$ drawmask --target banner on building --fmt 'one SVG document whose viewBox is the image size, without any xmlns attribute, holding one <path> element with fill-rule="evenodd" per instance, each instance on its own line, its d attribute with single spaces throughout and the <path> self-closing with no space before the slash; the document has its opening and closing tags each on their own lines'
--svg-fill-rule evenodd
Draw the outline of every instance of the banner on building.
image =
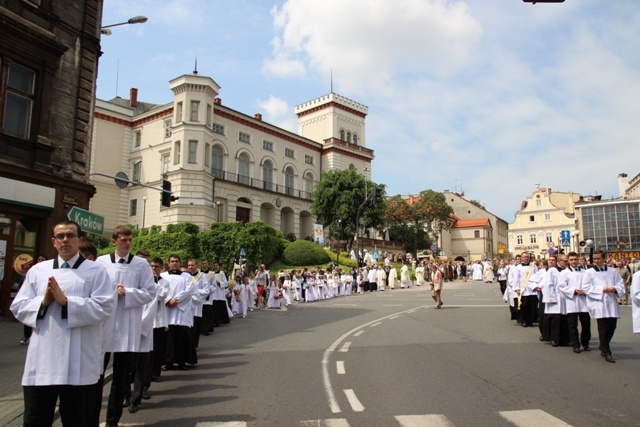
<svg viewBox="0 0 640 427">
<path fill-rule="evenodd" d="M 320 223 L 315 223 L 314 226 L 314 231 L 313 236 L 314 242 L 320 244 L 320 245 L 324 245 L 324 238 L 323 225 Z"/>
</svg>

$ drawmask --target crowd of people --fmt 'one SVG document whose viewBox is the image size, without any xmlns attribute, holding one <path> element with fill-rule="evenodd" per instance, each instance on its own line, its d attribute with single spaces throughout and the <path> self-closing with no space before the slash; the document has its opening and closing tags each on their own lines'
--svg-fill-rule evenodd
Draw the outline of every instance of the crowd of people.
<svg viewBox="0 0 640 427">
<path fill-rule="evenodd" d="M 620 312 L 618 304 L 634 303 L 634 332 L 640 333 L 640 265 L 633 260 L 627 265 L 607 266 L 603 252 L 595 251 L 591 266 L 574 253 L 530 261 L 528 252 L 520 255 L 511 263 L 486 261 L 476 263 L 402 260 L 399 272 L 386 256 L 383 263 L 369 262 L 363 267 L 343 271 L 338 265 L 282 271 L 271 275 L 264 265 L 246 274 L 242 265 L 237 265 L 230 278 L 218 262 L 188 259 L 185 268 L 179 255 L 151 259 L 146 250 L 131 254 L 133 232 L 125 226 L 116 227 L 111 238 L 116 252 L 98 257 L 96 247 L 83 240 L 83 234 L 76 222 L 64 221 L 54 227 L 51 241 L 58 254 L 54 259 L 41 261 L 30 267 L 10 308 L 15 317 L 32 331 L 22 379 L 24 394 L 24 426 L 52 425 L 57 399 L 62 423 L 71 426 L 96 426 L 100 423 L 105 370 L 111 362 L 112 376 L 106 414 L 106 426 L 117 426 L 125 408 L 136 414 L 144 399 L 150 398 L 150 384 L 168 370 L 188 370 L 198 364 L 197 350 L 201 336 L 209 336 L 216 326 L 228 324 L 233 316 L 245 318 L 249 312 L 262 309 L 275 309 L 295 303 L 307 303 L 389 289 L 430 286 L 435 310 L 443 306 L 441 292 L 444 281 L 466 280 L 469 271 L 472 280 L 492 282 L 497 278 L 505 300 L 510 305 L 511 319 L 526 328 L 538 324 L 541 333 L 540 340 L 550 342 L 553 347 L 569 344 L 576 353 L 590 350 L 590 319 L 597 319 L 601 355 L 608 362 L 615 362 L 610 345 Z"/>
</svg>

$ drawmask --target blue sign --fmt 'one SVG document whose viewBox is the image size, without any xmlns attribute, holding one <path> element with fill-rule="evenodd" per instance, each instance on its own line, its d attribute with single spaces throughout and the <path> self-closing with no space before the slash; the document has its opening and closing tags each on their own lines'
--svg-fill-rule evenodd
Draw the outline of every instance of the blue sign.
<svg viewBox="0 0 640 427">
<path fill-rule="evenodd" d="M 430 247 L 431 251 L 435 251 L 434 252 L 436 251 L 438 247 L 437 244 L 432 244 Z"/>
<path fill-rule="evenodd" d="M 548 248 L 548 253 L 549 255 L 553 255 L 555 252 L 556 251 L 552 248 L 550 248 L 549 250 Z"/>
<path fill-rule="evenodd" d="M 246 248 L 241 248 L 239 256 L 242 257 L 246 257 Z"/>
<path fill-rule="evenodd" d="M 564 246 L 569 246 L 570 244 L 570 240 L 571 234 L 569 230 L 561 230 L 560 236 L 561 238 L 561 245 Z"/>
</svg>

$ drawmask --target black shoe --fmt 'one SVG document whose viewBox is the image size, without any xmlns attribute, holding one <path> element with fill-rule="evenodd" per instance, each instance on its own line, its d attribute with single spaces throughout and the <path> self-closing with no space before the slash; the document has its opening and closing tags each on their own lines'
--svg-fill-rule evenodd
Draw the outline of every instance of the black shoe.
<svg viewBox="0 0 640 427">
<path fill-rule="evenodd" d="M 581 351 L 579 347 L 574 347 L 573 350 L 573 352 L 577 354 L 581 353 Z"/>
<path fill-rule="evenodd" d="M 543 335 L 540 335 L 539 337 L 539 341 L 545 341 L 545 339 Z"/>
<path fill-rule="evenodd" d="M 588 352 L 591 351 L 590 347 L 588 346 L 584 346 L 584 351 Z"/>
<path fill-rule="evenodd" d="M 164 371 L 169 371 L 175 369 L 175 366 L 172 364 L 169 364 L 162 366 L 161 370 Z"/>
<path fill-rule="evenodd" d="M 523 322 L 522 327 L 525 328 L 529 327 L 530 326 L 525 323 L 524 324 Z"/>
<path fill-rule="evenodd" d="M 159 379 L 159 377 L 154 375 L 153 374 L 150 378 L 150 381 L 153 382 L 157 382 Z"/>
<path fill-rule="evenodd" d="M 551 345 L 554 347 L 558 347 L 559 345 L 559 343 L 555 341 L 550 341 Z"/>
<path fill-rule="evenodd" d="M 615 359 L 613 358 L 612 354 L 606 354 L 604 357 L 607 362 L 611 363 L 615 363 Z"/>
<path fill-rule="evenodd" d="M 125 408 L 129 406 L 130 406 L 130 399 L 128 398 L 124 398 L 122 405 L 123 408 Z"/>
<path fill-rule="evenodd" d="M 139 408 L 138 405 L 134 404 L 131 404 L 129 407 L 128 412 L 132 414 L 138 412 Z"/>
<path fill-rule="evenodd" d="M 147 391 L 143 391 L 142 394 L 142 399 L 147 400 L 148 400 L 152 397 L 151 396 Z"/>
</svg>

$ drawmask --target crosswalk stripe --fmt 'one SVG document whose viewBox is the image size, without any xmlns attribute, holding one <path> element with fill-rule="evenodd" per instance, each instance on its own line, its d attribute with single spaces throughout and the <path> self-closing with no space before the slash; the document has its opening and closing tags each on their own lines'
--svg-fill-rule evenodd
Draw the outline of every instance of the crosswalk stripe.
<svg viewBox="0 0 640 427">
<path fill-rule="evenodd" d="M 532 410 L 502 411 L 498 413 L 508 421 L 519 427 L 536 427 L 540 426 L 551 427 L 571 427 L 571 425 L 541 410 L 534 409 Z"/>
<path fill-rule="evenodd" d="M 399 317 L 400 316 L 397 315 L 389 317 L 389 320 L 391 320 L 395 319 Z"/>
<path fill-rule="evenodd" d="M 301 421 L 300 425 L 307 427 L 350 427 L 346 419 L 338 419 L 313 420 Z"/>
<path fill-rule="evenodd" d="M 346 374 L 345 366 L 344 361 L 336 361 L 336 370 L 337 374 L 342 375 Z"/>
<path fill-rule="evenodd" d="M 349 348 L 352 343 L 348 341 L 344 343 L 341 349 L 339 349 L 339 352 L 348 352 Z"/>
<path fill-rule="evenodd" d="M 399 423 L 403 427 L 450 427 L 455 426 L 447 418 L 446 416 L 438 414 L 427 414 L 425 415 L 405 415 L 395 416 L 395 418 Z"/>
<path fill-rule="evenodd" d="M 239 421 L 235 421 L 223 422 L 213 421 L 215 422 L 198 422 L 195 427 L 246 427 L 246 422 Z"/>
<path fill-rule="evenodd" d="M 358 337 L 359 336 L 365 332 L 364 330 L 361 330 L 357 332 L 354 335 L 354 337 Z"/>
<path fill-rule="evenodd" d="M 356 412 L 360 412 L 364 411 L 365 408 L 358 399 L 355 393 L 352 389 L 345 389 L 344 392 L 350 405 L 351 405 L 353 411 Z"/>
</svg>

